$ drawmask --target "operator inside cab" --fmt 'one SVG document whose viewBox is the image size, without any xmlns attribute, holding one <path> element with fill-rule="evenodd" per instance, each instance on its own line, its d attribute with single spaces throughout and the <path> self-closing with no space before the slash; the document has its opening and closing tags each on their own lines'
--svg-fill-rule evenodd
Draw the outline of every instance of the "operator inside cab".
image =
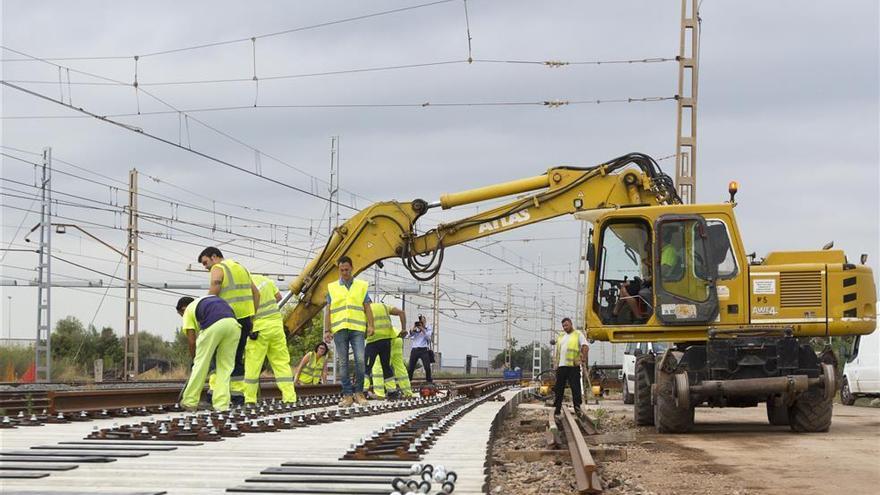
<svg viewBox="0 0 880 495">
<path fill-rule="evenodd" d="M 611 312 L 614 321 L 618 323 L 644 323 L 653 315 L 654 302 L 653 246 L 649 236 L 645 241 L 639 254 L 641 261 L 641 278 L 637 276 L 630 281 L 624 280 L 618 286 L 619 294 Z M 662 281 L 676 280 L 682 277 L 682 236 L 672 228 L 663 228 L 661 232 L 660 273 Z"/>
</svg>

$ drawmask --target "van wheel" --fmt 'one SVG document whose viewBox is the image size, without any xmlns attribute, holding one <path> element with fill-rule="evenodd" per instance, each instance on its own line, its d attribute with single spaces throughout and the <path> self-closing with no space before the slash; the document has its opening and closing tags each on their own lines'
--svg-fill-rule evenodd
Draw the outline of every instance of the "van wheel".
<svg viewBox="0 0 880 495">
<path fill-rule="evenodd" d="M 654 425 L 654 412 L 652 402 L 651 393 L 654 362 L 654 355 L 642 355 L 637 358 L 635 366 L 634 415 L 635 424 L 641 426 Z"/>
<path fill-rule="evenodd" d="M 628 384 L 628 380 L 624 376 L 623 391 L 623 400 L 624 404 L 634 404 L 634 395 L 629 391 Z"/>
<path fill-rule="evenodd" d="M 843 380 L 840 393 L 840 397 L 842 404 L 850 406 L 854 404 L 856 398 L 852 393 L 850 387 L 848 383 L 848 378 L 844 376 Z"/>
</svg>

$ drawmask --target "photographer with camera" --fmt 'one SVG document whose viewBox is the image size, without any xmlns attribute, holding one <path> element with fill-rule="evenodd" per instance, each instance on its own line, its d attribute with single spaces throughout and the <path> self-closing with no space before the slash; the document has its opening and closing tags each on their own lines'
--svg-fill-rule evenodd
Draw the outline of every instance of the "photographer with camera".
<svg viewBox="0 0 880 495">
<path fill-rule="evenodd" d="M 410 355 L 408 371 L 409 379 L 412 380 L 418 362 L 420 359 L 425 371 L 426 382 L 432 383 L 431 364 L 434 361 L 433 352 L 430 348 L 433 332 L 433 328 L 426 324 L 426 318 L 420 314 L 411 332 L 412 346 Z"/>
</svg>

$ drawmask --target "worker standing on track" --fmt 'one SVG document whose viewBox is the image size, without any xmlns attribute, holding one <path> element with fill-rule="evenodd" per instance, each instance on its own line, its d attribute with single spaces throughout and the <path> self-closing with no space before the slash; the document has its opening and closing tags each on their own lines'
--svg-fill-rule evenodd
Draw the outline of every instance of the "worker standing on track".
<svg viewBox="0 0 880 495">
<path fill-rule="evenodd" d="M 260 378 L 264 361 L 268 358 L 274 374 L 276 384 L 282 394 L 282 403 L 296 403 L 296 395 L 282 316 L 277 305 L 282 296 L 273 281 L 263 275 L 252 275 L 252 279 L 260 293 L 260 304 L 253 317 L 254 330 L 245 347 L 244 394 L 246 404 L 256 404 Z"/>
<path fill-rule="evenodd" d="M 259 291 L 253 283 L 249 271 L 240 264 L 233 260 L 224 258 L 221 251 L 215 247 L 207 247 L 198 255 L 198 262 L 210 271 L 210 279 L 209 294 L 218 296 L 226 301 L 232 309 L 241 327 L 241 333 L 236 351 L 234 367 L 230 382 L 230 390 L 234 403 L 242 403 L 244 399 L 244 363 L 243 359 L 245 347 L 248 337 L 253 331 L 253 323 L 252 318 L 255 313 L 255 308 L 259 307 Z"/>
<path fill-rule="evenodd" d="M 349 407 L 356 401 L 358 405 L 367 406 L 367 401 L 363 394 L 365 347 L 365 338 L 374 334 L 374 321 L 370 305 L 371 301 L 368 292 L 368 282 L 353 278 L 353 267 L 351 258 L 343 256 L 336 262 L 340 279 L 327 285 L 327 307 L 324 318 L 324 340 L 329 342 L 331 335 L 335 345 L 337 364 L 341 376 L 343 397 L 339 404 L 340 407 Z M 354 356 L 354 384 L 349 374 L 348 358 L 350 348 Z"/>
<path fill-rule="evenodd" d="M 562 324 L 564 332 L 559 334 L 556 338 L 555 354 L 559 364 L 556 370 L 556 381 L 554 387 L 555 397 L 554 406 L 556 415 L 560 415 L 566 383 L 571 388 L 575 410 L 579 409 L 582 403 L 581 380 L 580 370 L 582 365 L 586 366 L 588 359 L 588 342 L 583 333 L 574 329 L 571 319 L 567 317 L 562 319 Z"/>
<path fill-rule="evenodd" d="M 391 363 L 392 340 L 399 335 L 400 331 L 394 328 L 391 319 L 392 315 L 399 317 L 402 328 L 406 329 L 406 313 L 397 308 L 383 303 L 370 303 L 370 308 L 374 318 L 375 332 L 366 338 L 365 359 L 365 377 L 364 390 L 368 388 L 366 381 L 369 379 L 373 387 L 373 391 L 378 398 L 385 399 L 385 382 L 394 378 L 394 370 Z"/>
<path fill-rule="evenodd" d="M 329 352 L 328 344 L 322 341 L 317 344 L 313 350 L 305 354 L 294 372 L 295 382 L 296 385 L 316 385 L 326 382 L 327 366 L 327 355 Z"/>
<path fill-rule="evenodd" d="M 407 367 L 404 361 L 403 348 L 403 340 L 407 333 L 404 326 L 397 336 L 391 341 L 391 364 L 395 375 L 390 379 L 385 381 L 386 395 L 396 390 L 400 392 L 404 398 L 408 398 L 413 396 Z"/>
<path fill-rule="evenodd" d="M 182 318 L 182 330 L 188 337 L 190 355 L 193 359 L 192 369 L 181 400 L 181 406 L 190 411 L 197 410 L 203 388 L 213 357 L 216 363 L 216 372 L 214 376 L 214 387 L 212 395 L 212 404 L 215 411 L 227 411 L 230 403 L 230 390 L 229 381 L 233 370 L 235 355 L 241 328 L 230 305 L 224 299 L 214 296 L 205 296 L 198 299 L 187 297 L 180 298 L 176 305 L 177 312 Z"/>
</svg>

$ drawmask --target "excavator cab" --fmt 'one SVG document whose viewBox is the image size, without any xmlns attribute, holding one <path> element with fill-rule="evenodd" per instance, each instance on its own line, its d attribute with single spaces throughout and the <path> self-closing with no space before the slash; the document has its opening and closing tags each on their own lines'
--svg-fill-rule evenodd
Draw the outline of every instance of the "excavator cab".
<svg viewBox="0 0 880 495">
<path fill-rule="evenodd" d="M 624 210 L 596 219 L 591 235 L 598 232 L 595 246 L 588 249 L 588 262 L 595 277 L 593 308 L 603 325 L 705 325 L 715 320 L 719 313 L 718 296 L 715 288 L 719 264 L 723 257 L 717 253 L 729 253 L 730 245 L 725 231 L 709 225 L 702 215 L 670 213 L 652 217 L 628 215 Z"/>
</svg>

